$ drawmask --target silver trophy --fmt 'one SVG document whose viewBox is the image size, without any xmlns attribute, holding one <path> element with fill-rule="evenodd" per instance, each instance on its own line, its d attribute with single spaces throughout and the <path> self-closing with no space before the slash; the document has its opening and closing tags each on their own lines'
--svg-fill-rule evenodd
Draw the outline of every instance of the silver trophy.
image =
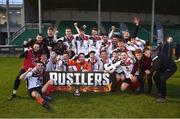
<svg viewBox="0 0 180 119">
<path fill-rule="evenodd" d="M 80 96 L 81 95 L 80 92 L 80 83 L 74 83 L 75 90 L 74 91 L 74 95 L 76 96 Z"/>
</svg>

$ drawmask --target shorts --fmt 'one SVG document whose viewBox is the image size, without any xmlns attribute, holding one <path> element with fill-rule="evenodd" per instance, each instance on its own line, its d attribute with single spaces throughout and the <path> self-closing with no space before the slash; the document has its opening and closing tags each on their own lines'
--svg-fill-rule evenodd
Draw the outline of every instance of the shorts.
<svg viewBox="0 0 180 119">
<path fill-rule="evenodd" d="M 131 78 L 127 78 L 122 82 L 129 84 L 131 84 L 132 83 L 130 79 Z"/>
<path fill-rule="evenodd" d="M 42 94 L 42 90 L 41 92 L 42 87 L 35 87 L 28 90 L 30 96 L 32 97 L 32 95 L 31 95 L 33 91 L 35 91 L 39 93 L 40 94 Z"/>
</svg>

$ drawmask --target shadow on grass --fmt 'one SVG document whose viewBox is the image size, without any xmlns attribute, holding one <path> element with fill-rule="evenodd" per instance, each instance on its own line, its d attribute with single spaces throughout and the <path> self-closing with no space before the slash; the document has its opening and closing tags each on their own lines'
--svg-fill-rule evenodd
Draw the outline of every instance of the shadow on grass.
<svg viewBox="0 0 180 119">
<path fill-rule="evenodd" d="M 29 96 L 18 96 L 14 99 L 23 100 L 31 100 L 34 99 Z"/>
<path fill-rule="evenodd" d="M 81 95 L 79 96 L 74 96 L 74 94 L 73 93 L 61 92 L 56 92 L 52 93 L 53 98 L 53 102 L 59 100 L 59 99 L 63 100 L 67 100 L 77 102 L 75 101 L 79 102 L 80 100 L 81 103 L 85 102 L 83 103 L 91 102 L 91 99 L 96 98 L 98 96 L 106 95 L 107 94 L 97 93 L 88 93 L 90 92 L 86 93 L 81 93 Z"/>
<path fill-rule="evenodd" d="M 180 99 L 180 83 L 179 85 L 169 84 L 168 83 L 167 90 L 167 97 L 175 99 Z"/>
</svg>

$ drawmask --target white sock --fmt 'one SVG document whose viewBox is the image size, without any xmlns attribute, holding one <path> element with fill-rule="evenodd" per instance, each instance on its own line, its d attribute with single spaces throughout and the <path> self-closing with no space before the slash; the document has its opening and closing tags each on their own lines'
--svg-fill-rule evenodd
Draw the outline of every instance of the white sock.
<svg viewBox="0 0 180 119">
<path fill-rule="evenodd" d="M 17 91 L 15 90 L 13 90 L 13 94 L 16 94 Z"/>
</svg>

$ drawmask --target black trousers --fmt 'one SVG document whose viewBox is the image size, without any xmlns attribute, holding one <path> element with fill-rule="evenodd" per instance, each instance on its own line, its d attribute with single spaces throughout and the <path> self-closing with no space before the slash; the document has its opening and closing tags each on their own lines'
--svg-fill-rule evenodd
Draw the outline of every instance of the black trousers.
<svg viewBox="0 0 180 119">
<path fill-rule="evenodd" d="M 147 79 L 148 91 L 146 92 L 151 93 L 153 84 L 152 79 L 152 73 L 147 75 L 146 74 L 140 75 L 137 76 L 138 81 L 139 81 L 140 88 L 140 92 L 144 92 L 144 84 Z"/>
<path fill-rule="evenodd" d="M 167 94 L 167 89 L 166 80 L 167 80 L 176 72 L 177 68 L 176 65 L 175 67 L 171 69 L 167 69 L 164 71 L 160 72 L 156 72 L 154 76 L 153 77 L 154 80 L 157 88 L 158 92 L 159 93 L 161 98 L 166 98 Z"/>
<path fill-rule="evenodd" d="M 20 79 L 19 79 L 22 74 L 26 72 L 24 69 L 20 69 L 19 73 L 17 74 L 19 75 L 17 75 L 15 80 L 13 89 L 16 90 L 19 88 L 20 83 Z"/>
<path fill-rule="evenodd" d="M 111 88 L 111 92 L 115 92 L 117 88 L 117 83 L 116 74 L 118 73 L 114 72 L 110 74 L 110 80 L 112 83 Z"/>
</svg>

